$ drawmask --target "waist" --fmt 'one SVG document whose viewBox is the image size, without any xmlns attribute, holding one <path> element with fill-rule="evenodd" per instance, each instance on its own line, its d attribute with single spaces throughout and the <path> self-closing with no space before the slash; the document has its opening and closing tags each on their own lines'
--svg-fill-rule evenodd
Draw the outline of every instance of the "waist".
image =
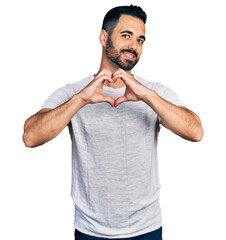
<svg viewBox="0 0 226 240">
<path fill-rule="evenodd" d="M 101 238 L 125 238 L 132 237 L 147 233 L 155 230 L 159 228 L 162 224 L 161 211 L 158 200 L 136 211 L 124 212 L 122 210 L 121 214 L 109 214 L 109 210 L 105 212 L 98 212 L 84 206 L 82 209 L 75 204 L 75 216 L 74 227 L 79 230 L 79 231 L 89 235 L 94 236 Z"/>
<path fill-rule="evenodd" d="M 141 234 L 133 237 L 129 237 L 125 238 L 126 237 L 116 236 L 118 237 L 113 239 L 117 239 L 132 240 L 148 240 L 146 239 L 153 240 L 162 240 L 162 226 L 156 229 L 157 230 L 152 230 L 146 233 Z M 77 229 L 75 229 L 74 235 L 76 240 L 106 240 L 110 239 L 106 237 L 99 237 L 87 234 L 82 232 Z"/>
</svg>

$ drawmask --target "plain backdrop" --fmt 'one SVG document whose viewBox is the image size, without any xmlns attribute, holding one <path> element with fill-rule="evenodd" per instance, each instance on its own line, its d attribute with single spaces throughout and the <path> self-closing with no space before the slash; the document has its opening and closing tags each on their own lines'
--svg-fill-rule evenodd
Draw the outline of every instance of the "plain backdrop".
<svg viewBox="0 0 226 240">
<path fill-rule="evenodd" d="M 150 81 L 159 82 L 172 88 L 187 107 L 200 116 L 205 133 L 203 140 L 197 144 L 184 140 L 162 127 L 159 138 L 159 171 L 161 186 L 160 204 L 162 209 L 163 225 L 163 239 L 168 240 L 199 240 L 226 239 L 225 229 L 226 203 L 225 187 L 226 181 L 225 166 L 226 156 L 225 152 L 226 116 L 225 112 L 226 52 L 226 29 L 225 0 L 194 0 L 184 1 L 178 0 L 144 1 L 112 1 L 32 0 L 2 0 L 0 4 L 0 93 L 1 114 L 0 135 L 1 139 L 0 164 L 0 239 L 47 240 L 73 240 L 73 229 L 74 206 L 70 195 L 71 173 L 71 143 L 67 128 L 58 137 L 42 146 L 31 149 L 25 147 L 22 141 L 23 126 L 26 119 L 38 111 L 52 92 L 68 83 L 77 81 L 98 71 L 102 50 L 99 38 L 103 17 L 110 8 L 120 5 L 137 4 L 145 10 L 148 16 L 146 27 L 146 40 L 141 59 L 132 72 Z"/>
</svg>

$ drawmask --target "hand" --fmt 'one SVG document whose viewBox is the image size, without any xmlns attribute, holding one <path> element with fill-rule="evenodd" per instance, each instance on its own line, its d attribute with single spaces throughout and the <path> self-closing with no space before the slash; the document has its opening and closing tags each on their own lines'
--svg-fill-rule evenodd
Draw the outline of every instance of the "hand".
<svg viewBox="0 0 226 240">
<path fill-rule="evenodd" d="M 146 94 L 149 89 L 139 82 L 131 75 L 127 73 L 123 70 L 122 69 L 119 69 L 113 74 L 113 78 L 112 78 L 114 82 L 119 78 L 124 82 L 126 86 L 126 90 L 124 96 L 121 96 L 115 100 L 114 105 L 114 107 L 116 107 L 123 102 L 128 101 L 137 101 L 142 100 L 144 95 Z"/>
<path fill-rule="evenodd" d="M 104 95 L 103 88 L 104 82 L 106 79 L 110 83 L 114 82 L 112 78 L 112 73 L 106 69 L 103 69 L 85 88 L 80 92 L 78 93 L 84 102 L 93 104 L 92 103 L 104 102 L 108 102 L 110 103 L 113 108 L 114 106 L 114 99 L 109 96 Z"/>
</svg>

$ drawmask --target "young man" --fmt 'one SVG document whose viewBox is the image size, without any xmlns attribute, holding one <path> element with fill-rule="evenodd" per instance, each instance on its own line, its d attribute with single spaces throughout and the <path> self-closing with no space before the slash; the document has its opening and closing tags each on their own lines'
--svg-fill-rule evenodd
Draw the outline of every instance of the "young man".
<svg viewBox="0 0 226 240">
<path fill-rule="evenodd" d="M 99 72 L 73 84 L 69 84 L 55 91 L 44 104 L 41 110 L 25 122 L 23 140 L 27 147 L 35 147 L 45 143 L 55 137 L 68 125 L 72 141 L 72 196 L 75 206 L 75 239 L 131 238 L 139 236 L 140 240 L 146 238 L 158 240 L 162 239 L 162 232 L 161 212 L 158 200 L 160 187 L 158 175 L 157 150 L 157 137 L 160 123 L 171 131 L 185 139 L 192 141 L 200 141 L 203 135 L 203 131 L 199 117 L 185 107 L 172 90 L 160 84 L 148 81 L 140 77 L 131 74 L 131 70 L 136 64 L 141 56 L 143 44 L 145 40 L 145 29 L 146 15 L 140 7 L 130 5 L 113 8 L 105 16 L 100 37 L 100 42 L 102 46 L 102 59 Z"/>
</svg>

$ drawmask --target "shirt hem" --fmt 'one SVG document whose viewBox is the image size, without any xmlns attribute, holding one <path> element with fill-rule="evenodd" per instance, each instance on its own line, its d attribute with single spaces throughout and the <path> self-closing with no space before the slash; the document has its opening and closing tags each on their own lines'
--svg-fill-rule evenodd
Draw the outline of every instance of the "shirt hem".
<svg viewBox="0 0 226 240">
<path fill-rule="evenodd" d="M 151 226 L 147 228 L 137 231 L 133 233 L 127 234 L 113 235 L 115 236 L 110 235 L 102 234 L 95 233 L 90 231 L 86 229 L 83 229 L 78 226 L 75 225 L 74 227 L 79 231 L 85 234 L 96 237 L 103 238 L 107 238 L 111 239 L 118 238 L 127 238 L 134 237 L 148 233 L 154 231 L 158 229 L 162 226 L 162 224 L 158 224 L 160 225 Z"/>
</svg>

